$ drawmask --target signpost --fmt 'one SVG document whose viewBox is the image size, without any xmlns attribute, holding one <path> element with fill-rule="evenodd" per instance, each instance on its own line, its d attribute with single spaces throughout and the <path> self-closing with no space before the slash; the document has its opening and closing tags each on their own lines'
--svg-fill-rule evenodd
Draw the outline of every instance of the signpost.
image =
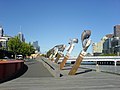
<svg viewBox="0 0 120 90">
<path fill-rule="evenodd" d="M 71 75 L 75 75 L 77 70 L 78 70 L 79 67 L 83 59 L 86 54 L 86 52 L 91 43 L 91 40 L 89 38 L 91 34 L 91 31 L 89 30 L 84 30 L 84 31 L 81 36 L 82 46 L 83 49 L 82 50 L 78 56 L 75 63 L 72 68 L 68 74 Z"/>
</svg>

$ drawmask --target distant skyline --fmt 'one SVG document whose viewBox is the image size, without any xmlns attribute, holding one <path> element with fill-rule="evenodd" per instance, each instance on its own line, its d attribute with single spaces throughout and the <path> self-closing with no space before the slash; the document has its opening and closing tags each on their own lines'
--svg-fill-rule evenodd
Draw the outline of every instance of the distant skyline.
<svg viewBox="0 0 120 90">
<path fill-rule="evenodd" d="M 24 35 L 26 42 L 29 42 L 38 41 L 41 49 L 41 52 L 45 52 L 52 48 L 54 46 L 60 44 L 64 44 L 68 46 L 68 42 L 70 38 L 77 38 L 79 39 L 79 43 L 75 45 L 75 48 L 72 53 L 72 56 L 77 56 L 78 54 L 81 50 L 81 41 L 80 36 L 81 38 L 81 33 L 85 30 L 89 30 L 93 31 L 91 36 L 92 42 L 99 42 L 101 38 L 107 34 L 109 34 L 113 33 L 113 27 L 116 25 L 120 24 L 120 0 L 0 0 L 0 26 L 2 26 L 4 30 L 4 33 L 11 36 L 14 36 L 18 34 L 18 32 L 22 32 Z M 88 52 L 92 52 L 92 48 L 90 47 L 88 51 Z"/>
</svg>

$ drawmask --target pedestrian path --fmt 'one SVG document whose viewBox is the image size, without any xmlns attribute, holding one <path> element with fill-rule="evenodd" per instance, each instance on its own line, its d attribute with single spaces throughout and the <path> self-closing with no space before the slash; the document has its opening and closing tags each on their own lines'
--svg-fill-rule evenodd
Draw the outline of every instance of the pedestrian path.
<svg viewBox="0 0 120 90">
<path fill-rule="evenodd" d="M 28 69 L 24 75 L 20 77 L 53 77 L 51 73 L 46 69 L 40 61 L 34 60 L 29 61 L 31 62 L 25 62 L 25 63 L 28 67 Z"/>
<path fill-rule="evenodd" d="M 120 80 L 120 76 L 111 74 L 98 72 L 92 71 L 90 72 L 89 72 L 73 76 L 66 76 L 58 78 L 48 77 L 41 77 L 41 78 L 36 77 L 30 78 L 32 77 L 19 78 L 12 81 L 7 82 L 0 85 L 0 90 L 119 90 L 120 88 L 120 84 L 119 86 Z"/>
<path fill-rule="evenodd" d="M 120 88 L 120 84 L 119 86 L 120 80 L 120 75 L 106 73 L 93 71 L 91 69 L 87 69 L 80 67 L 78 70 L 76 75 L 72 75 L 72 76 L 67 75 L 67 73 L 71 67 L 70 66 L 66 66 L 64 69 L 64 70 L 59 71 L 64 75 L 61 77 L 52 77 L 52 76 L 49 72 L 41 63 L 42 62 L 36 61 L 31 61 L 33 62 L 29 62 L 25 63 L 28 65 L 28 71 L 22 76 L 16 79 L 0 84 L 0 90 L 119 90 Z"/>
</svg>

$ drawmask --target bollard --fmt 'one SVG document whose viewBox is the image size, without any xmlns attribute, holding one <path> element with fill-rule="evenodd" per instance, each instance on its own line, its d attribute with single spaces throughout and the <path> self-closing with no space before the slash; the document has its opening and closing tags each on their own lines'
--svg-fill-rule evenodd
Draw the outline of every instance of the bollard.
<svg viewBox="0 0 120 90">
<path fill-rule="evenodd" d="M 96 64 L 96 72 L 97 72 L 101 71 L 99 69 L 99 64 Z"/>
</svg>

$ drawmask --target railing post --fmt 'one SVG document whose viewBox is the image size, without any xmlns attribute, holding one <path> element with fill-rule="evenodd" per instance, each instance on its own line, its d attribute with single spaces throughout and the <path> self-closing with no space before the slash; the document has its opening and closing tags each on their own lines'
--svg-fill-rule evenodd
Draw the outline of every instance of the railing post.
<svg viewBox="0 0 120 90">
<path fill-rule="evenodd" d="M 117 62 L 118 61 L 114 60 L 114 66 L 117 66 Z"/>
</svg>

